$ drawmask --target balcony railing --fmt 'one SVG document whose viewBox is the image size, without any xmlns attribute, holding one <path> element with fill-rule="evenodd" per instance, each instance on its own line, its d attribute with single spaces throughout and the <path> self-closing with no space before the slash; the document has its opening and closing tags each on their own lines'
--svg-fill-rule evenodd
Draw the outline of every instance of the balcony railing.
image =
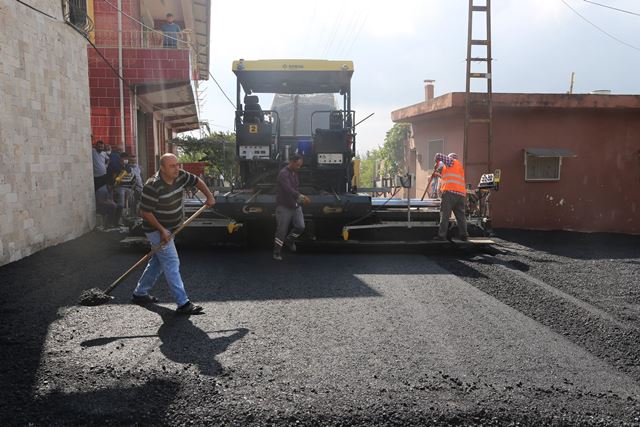
<svg viewBox="0 0 640 427">
<path fill-rule="evenodd" d="M 191 31 L 186 30 L 176 33 L 168 33 L 164 34 L 160 30 L 156 31 L 146 30 L 137 30 L 135 31 L 122 31 L 122 48 L 129 48 L 160 49 L 190 49 L 193 45 Z M 95 30 L 95 43 L 97 47 L 112 48 L 118 48 L 118 30 Z"/>
</svg>

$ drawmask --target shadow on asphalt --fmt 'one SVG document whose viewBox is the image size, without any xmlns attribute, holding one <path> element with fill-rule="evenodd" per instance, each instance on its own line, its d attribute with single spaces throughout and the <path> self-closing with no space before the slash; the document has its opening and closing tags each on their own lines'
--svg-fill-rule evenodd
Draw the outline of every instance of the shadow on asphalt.
<svg viewBox="0 0 640 427">
<path fill-rule="evenodd" d="M 179 384 L 171 381 L 153 379 L 141 386 L 128 385 L 81 393 L 65 393 L 55 390 L 43 397 L 35 394 L 45 341 L 51 324 L 60 318 L 59 309 L 74 305 L 83 290 L 96 285 L 105 286 L 105 278 L 118 271 L 129 262 L 129 257 L 118 250 L 117 241 L 118 237 L 94 232 L 72 241 L 46 249 L 16 262 L 0 267 L 0 385 L 0 416 L 3 425 L 75 425 L 79 424 L 96 425 L 134 423 L 138 420 L 145 420 L 148 425 L 161 425 L 162 416 L 179 391 Z M 121 407 L 114 407 L 112 402 L 121 402 Z"/>
<path fill-rule="evenodd" d="M 41 425 L 161 425 L 165 423 L 164 417 L 169 406 L 173 401 L 180 390 L 180 384 L 173 381 L 153 379 L 141 386 L 106 388 L 89 392 L 75 393 L 64 393 L 56 391 L 39 398 L 35 398 L 26 409 L 27 420 L 32 420 Z M 3 425 L 33 425 L 15 418 L 10 419 L 4 418 Z"/>
<path fill-rule="evenodd" d="M 240 328 L 228 330 L 219 330 L 211 332 L 205 332 L 193 324 L 188 316 L 177 315 L 173 310 L 152 303 L 143 307 L 159 315 L 163 322 L 157 334 L 124 336 L 101 337 L 84 341 L 79 344 L 83 347 L 90 347 L 103 346 L 113 342 L 126 339 L 159 338 L 161 342 L 160 349 L 164 356 L 175 363 L 196 365 L 202 375 L 215 376 L 222 373 L 222 367 L 214 357 L 225 352 L 230 345 L 241 339 L 250 331 L 246 328 Z M 210 334 L 223 334 L 233 332 L 233 335 L 210 338 Z"/>
<path fill-rule="evenodd" d="M 215 376 L 222 373 L 222 367 L 215 357 L 225 351 L 234 342 L 243 338 L 250 331 L 244 327 L 233 330 L 233 335 L 211 338 L 208 333 L 194 325 L 188 316 L 176 315 L 175 311 L 159 305 L 150 304 L 144 307 L 148 310 L 157 313 L 162 318 L 163 322 L 159 329 L 157 334 L 161 341 L 160 350 L 169 360 L 182 364 L 192 364 L 197 366 L 202 374 L 210 376 Z M 218 331 L 218 333 L 228 332 L 230 331 Z"/>
</svg>

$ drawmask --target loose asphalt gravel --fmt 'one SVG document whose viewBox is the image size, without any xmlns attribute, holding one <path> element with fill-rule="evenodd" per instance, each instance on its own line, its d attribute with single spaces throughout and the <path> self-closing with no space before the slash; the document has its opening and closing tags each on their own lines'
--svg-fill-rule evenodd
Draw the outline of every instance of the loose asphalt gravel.
<svg viewBox="0 0 640 427">
<path fill-rule="evenodd" d="M 629 425 L 640 425 L 640 236 L 631 236 L 502 230 L 492 249 L 446 247 L 381 253 L 317 251 L 287 255 L 281 264 L 272 260 L 268 251 L 215 250 L 186 246 L 180 247 L 183 277 L 192 299 L 206 308 L 204 316 L 178 317 L 163 278 L 156 288 L 160 304 L 142 307 L 128 303 L 139 271 L 114 290 L 115 300 L 95 308 L 76 305 L 81 292 L 91 288 L 105 288 L 144 253 L 120 248 L 117 233 L 93 233 L 0 268 L 0 415 L 3 425 Z"/>
</svg>

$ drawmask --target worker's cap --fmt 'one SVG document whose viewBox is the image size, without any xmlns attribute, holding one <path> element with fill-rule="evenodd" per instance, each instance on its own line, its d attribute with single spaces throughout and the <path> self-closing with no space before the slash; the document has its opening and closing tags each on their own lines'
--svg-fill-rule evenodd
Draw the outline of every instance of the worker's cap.
<svg viewBox="0 0 640 427">
<path fill-rule="evenodd" d="M 448 156 L 449 158 L 454 159 L 458 159 L 458 155 L 457 154 L 452 152 L 453 153 L 449 153 Z"/>
</svg>

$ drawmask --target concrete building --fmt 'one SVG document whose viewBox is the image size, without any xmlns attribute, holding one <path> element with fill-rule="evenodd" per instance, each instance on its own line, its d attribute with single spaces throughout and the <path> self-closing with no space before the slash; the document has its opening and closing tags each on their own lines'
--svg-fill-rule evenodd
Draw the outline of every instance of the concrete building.
<svg viewBox="0 0 640 427">
<path fill-rule="evenodd" d="M 122 150 L 137 155 L 144 177 L 157 170 L 159 156 L 172 150 L 167 142 L 178 133 L 199 128 L 196 89 L 197 81 L 208 79 L 209 48 L 210 0 L 121 0 L 121 15 L 116 0 L 103 1 L 86 0 L 88 13 L 95 23 L 95 29 L 90 36 L 108 63 L 89 45 L 88 51 L 91 110 L 91 120 L 94 142 L 99 139 Z M 161 29 L 166 20 L 167 13 L 171 13 L 182 31 L 171 35 L 175 40 L 164 37 Z M 111 67 L 124 76 L 122 82 Z"/>
<path fill-rule="evenodd" d="M 2 54 L 0 60 L 0 178 L 0 265 L 17 260 L 40 249 L 78 237 L 93 228 L 95 216 L 90 146 L 90 111 L 86 39 L 66 22 L 60 0 L 42 0 L 32 3 L 38 11 L 17 2 L 2 0 L 0 4 L 0 43 Z"/>
<path fill-rule="evenodd" d="M 492 196 L 492 214 L 494 227 L 505 228 L 576 230 L 594 232 L 640 233 L 640 95 L 572 94 L 493 94 L 493 142 L 492 147 L 493 167 L 502 171 L 501 189 Z M 411 122 L 413 136 L 407 141 L 406 160 L 409 171 L 416 174 L 417 187 L 411 191 L 420 198 L 433 167 L 433 157 L 436 152 L 457 152 L 462 159 L 464 132 L 465 93 L 451 93 L 433 98 L 433 88 L 427 84 L 426 101 L 391 112 L 393 122 Z M 467 163 L 487 162 L 486 144 L 479 134 L 471 134 Z M 466 172 L 467 183 L 477 186 L 483 166 L 468 166 Z"/>
</svg>

